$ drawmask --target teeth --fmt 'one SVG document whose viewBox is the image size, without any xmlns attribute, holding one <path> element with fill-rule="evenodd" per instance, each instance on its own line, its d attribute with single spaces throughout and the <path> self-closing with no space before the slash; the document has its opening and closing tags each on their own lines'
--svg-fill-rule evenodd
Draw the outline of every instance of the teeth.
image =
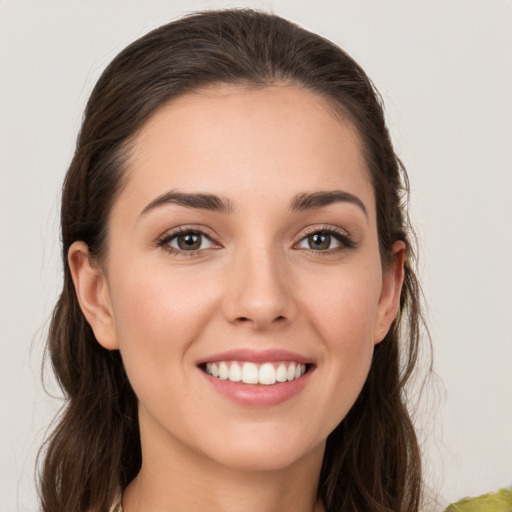
<svg viewBox="0 0 512 512">
<path fill-rule="evenodd" d="M 276 371 L 274 367 L 271 363 L 265 363 L 260 367 L 259 372 L 259 383 L 266 385 L 273 385 L 276 381 Z"/>
<path fill-rule="evenodd" d="M 227 380 L 229 376 L 229 369 L 226 363 L 224 362 L 220 362 L 219 367 L 219 378 L 222 380 Z"/>
<path fill-rule="evenodd" d="M 240 366 L 237 362 L 233 362 L 229 370 L 229 380 L 233 382 L 238 382 L 242 380 L 242 371 Z"/>
<path fill-rule="evenodd" d="M 276 371 L 276 380 L 279 382 L 286 382 L 287 380 L 287 371 L 286 367 L 282 362 L 278 367 Z"/>
<path fill-rule="evenodd" d="M 294 380 L 300 378 L 306 372 L 306 365 L 292 362 L 271 363 L 269 362 L 258 365 L 251 362 L 221 361 L 214 363 L 207 363 L 205 370 L 207 374 L 222 380 L 229 380 L 233 382 L 242 382 L 248 384 L 272 385 L 276 383 L 281 383 Z"/>
<path fill-rule="evenodd" d="M 259 374 L 257 366 L 255 364 L 248 362 L 244 362 L 242 369 L 242 381 L 247 384 L 257 384 L 259 380 Z"/>
<path fill-rule="evenodd" d="M 288 367 L 287 374 L 287 380 L 289 381 L 294 380 L 295 376 L 295 363 L 290 363 L 292 364 Z"/>
</svg>

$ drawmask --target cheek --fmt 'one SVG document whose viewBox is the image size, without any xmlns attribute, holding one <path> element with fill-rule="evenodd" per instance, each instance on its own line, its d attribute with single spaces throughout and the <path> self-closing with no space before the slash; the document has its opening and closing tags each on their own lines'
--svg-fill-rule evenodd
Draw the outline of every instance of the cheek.
<svg viewBox="0 0 512 512">
<path fill-rule="evenodd" d="M 128 375 L 136 392 L 160 378 L 162 385 L 167 384 L 178 378 L 189 347 L 201 334 L 211 308 L 212 297 L 205 293 L 192 293 L 200 284 L 191 279 L 179 279 L 172 273 L 158 267 L 137 270 L 132 264 L 129 271 L 118 268 L 112 275 L 112 289 L 115 293 L 112 298 L 112 305 L 115 319 L 116 333 L 120 349 Z"/>
<path fill-rule="evenodd" d="M 316 330 L 321 333 L 323 339 L 332 344 L 331 349 L 339 347 L 364 344 L 365 339 L 373 343 L 373 334 L 377 317 L 377 310 L 381 288 L 381 275 L 374 265 L 370 271 L 365 265 L 342 268 L 338 271 L 329 275 L 322 276 L 314 282 L 304 282 L 302 295 L 305 308 Z"/>
<path fill-rule="evenodd" d="M 211 299 L 208 295 L 208 290 L 199 290 L 200 284 L 195 278 L 181 278 L 178 272 L 156 266 L 137 270 L 134 265 L 129 271 L 118 270 L 113 276 L 113 284 L 111 288 L 115 291 L 112 302 L 116 323 L 116 330 L 121 345 L 129 343 L 140 343 L 156 345 L 160 342 L 167 347 L 172 339 L 177 342 L 185 337 L 189 338 L 195 331 L 200 330 L 202 314 L 209 306 Z"/>
<path fill-rule="evenodd" d="M 374 334 L 380 290 L 381 277 L 379 272 L 368 272 L 366 267 L 357 268 L 353 266 L 349 269 L 340 272 L 323 281 L 323 286 L 319 286 L 321 282 L 317 281 L 317 286 L 308 285 L 307 293 L 301 294 L 304 298 L 303 306 L 315 332 L 324 345 L 325 358 L 322 362 L 327 370 L 322 376 L 324 380 L 321 387 L 326 391 L 320 399 L 322 409 L 331 411 L 330 417 L 326 422 L 332 430 L 346 414 L 357 398 L 366 380 L 372 360 L 374 345 Z"/>
</svg>

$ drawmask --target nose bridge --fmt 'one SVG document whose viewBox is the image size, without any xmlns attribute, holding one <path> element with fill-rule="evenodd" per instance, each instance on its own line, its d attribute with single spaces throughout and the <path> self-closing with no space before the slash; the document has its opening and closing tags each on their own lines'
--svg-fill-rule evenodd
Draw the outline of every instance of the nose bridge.
<svg viewBox="0 0 512 512">
<path fill-rule="evenodd" d="M 234 253 L 229 272 L 229 277 L 225 300 L 225 310 L 229 321 L 248 322 L 258 328 L 292 319 L 294 312 L 294 305 L 290 290 L 286 261 L 276 245 L 270 241 L 253 240 L 245 243 Z"/>
</svg>

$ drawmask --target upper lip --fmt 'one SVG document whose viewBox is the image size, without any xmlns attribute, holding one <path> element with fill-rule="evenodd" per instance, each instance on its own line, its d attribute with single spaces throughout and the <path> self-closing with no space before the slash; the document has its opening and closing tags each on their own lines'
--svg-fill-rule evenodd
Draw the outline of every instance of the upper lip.
<svg viewBox="0 0 512 512">
<path fill-rule="evenodd" d="M 206 363 L 210 363 L 220 361 L 240 361 L 258 363 L 271 362 L 288 361 L 303 364 L 312 363 L 312 359 L 293 352 L 281 349 L 274 349 L 256 350 L 245 348 L 240 348 L 214 354 L 203 359 L 197 361 L 198 366 Z"/>
</svg>

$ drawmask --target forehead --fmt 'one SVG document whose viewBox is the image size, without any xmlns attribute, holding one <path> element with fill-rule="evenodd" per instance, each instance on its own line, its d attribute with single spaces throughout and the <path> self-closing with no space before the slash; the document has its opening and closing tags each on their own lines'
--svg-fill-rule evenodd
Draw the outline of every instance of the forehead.
<svg viewBox="0 0 512 512">
<path fill-rule="evenodd" d="M 302 192 L 343 188 L 365 198 L 373 197 L 368 171 L 357 131 L 349 121 L 341 119 L 325 99 L 316 93 L 290 85 L 271 86 L 259 89 L 228 85 L 219 85 L 198 90 L 174 99 L 157 110 L 134 137 L 128 160 L 126 189 L 122 195 L 128 195 L 131 204 L 149 201 L 166 190 L 179 189 L 194 192 L 208 192 L 243 201 L 244 197 L 268 199 L 270 193 L 276 199 L 289 197 Z M 374 207 L 368 204 L 369 211 Z"/>
</svg>

